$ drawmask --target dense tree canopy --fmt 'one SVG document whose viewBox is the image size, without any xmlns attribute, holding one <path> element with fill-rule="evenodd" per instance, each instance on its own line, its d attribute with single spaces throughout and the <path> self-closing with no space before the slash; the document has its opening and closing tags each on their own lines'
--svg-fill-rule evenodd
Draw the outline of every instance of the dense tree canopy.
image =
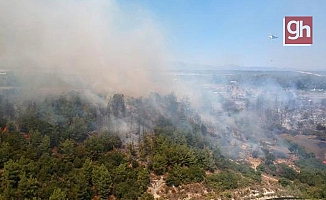
<svg viewBox="0 0 326 200">
<path fill-rule="evenodd" d="M 151 176 L 163 175 L 167 186 L 172 187 L 177 187 L 185 184 L 200 183 L 213 190 L 224 191 L 261 183 L 261 173 L 265 173 L 280 177 L 280 184 L 285 187 L 295 184 L 307 186 L 306 195 L 318 198 L 325 198 L 326 173 L 314 156 L 308 153 L 298 145 L 290 145 L 290 151 L 299 155 L 301 159 L 296 162 L 301 167 L 302 171 L 298 172 L 285 165 L 275 165 L 273 155 L 266 151 L 265 162 L 260 165 L 256 171 L 247 164 L 234 162 L 222 155 L 220 149 L 213 143 L 206 126 L 191 108 L 186 100 L 180 101 L 172 94 L 164 97 L 153 93 L 149 98 L 127 99 L 121 94 L 114 95 L 106 105 L 95 103 L 81 97 L 75 93 L 70 93 L 56 98 L 20 103 L 7 101 L 0 97 L 0 124 L 1 128 L 0 139 L 0 175 L 1 179 L 0 192 L 0 199 L 49 199 L 53 200 L 72 199 L 90 199 L 97 198 L 106 199 L 110 196 L 120 199 L 153 199 L 152 195 L 147 192 L 150 182 Z M 307 164 L 307 160 L 313 164 Z"/>
</svg>

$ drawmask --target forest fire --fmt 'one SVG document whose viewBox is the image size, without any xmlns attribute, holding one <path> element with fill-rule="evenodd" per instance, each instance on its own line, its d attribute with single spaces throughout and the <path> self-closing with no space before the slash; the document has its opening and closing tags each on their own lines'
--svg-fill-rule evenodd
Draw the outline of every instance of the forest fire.
<svg viewBox="0 0 326 200">
<path fill-rule="evenodd" d="M 316 29 L 314 37 L 316 44 L 306 48 L 281 48 L 281 36 L 272 35 L 268 38 L 267 32 L 278 30 L 282 23 L 283 13 L 299 13 L 308 6 L 297 1 L 295 6 L 288 6 L 282 1 L 273 1 L 260 4 L 241 1 L 199 1 L 173 1 L 165 3 L 159 1 L 73 0 L 63 1 L 59 0 L 43 1 L 0 0 L 0 199 L 46 199 L 55 200 L 78 199 L 125 199 L 150 200 L 159 199 L 266 199 L 279 198 L 326 199 L 326 70 L 318 68 L 325 65 L 323 39 L 319 38 L 322 31 Z M 323 2 L 309 4 L 309 12 L 316 15 L 316 28 L 324 27 L 320 23 L 326 20 Z M 269 8 L 281 8 L 282 12 L 269 12 Z"/>
</svg>

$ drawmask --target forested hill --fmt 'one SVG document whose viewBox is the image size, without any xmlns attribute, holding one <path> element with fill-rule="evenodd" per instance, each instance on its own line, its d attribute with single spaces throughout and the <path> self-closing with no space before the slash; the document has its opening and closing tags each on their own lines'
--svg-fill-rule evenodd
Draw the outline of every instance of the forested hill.
<svg viewBox="0 0 326 200">
<path fill-rule="evenodd" d="M 0 96 L 0 124 L 1 128 L 0 143 L 0 172 L 1 178 L 0 199 L 48 199 L 53 200 L 74 199 L 154 199 L 153 191 L 153 180 L 161 179 L 165 189 L 160 188 L 159 194 L 161 199 L 180 199 L 184 193 L 182 188 L 196 184 L 204 190 L 195 192 L 191 188 L 190 193 L 197 193 L 200 199 L 221 197 L 219 198 L 244 197 L 248 188 L 266 188 L 262 179 L 262 175 L 276 177 L 279 182 L 275 187 L 286 194 L 307 197 L 326 198 L 326 174 L 312 155 L 308 154 L 298 146 L 292 145 L 292 151 L 300 153 L 301 169 L 300 173 L 285 165 L 273 163 L 273 155 L 266 152 L 265 162 L 255 170 L 245 163 L 235 162 L 222 155 L 218 145 L 218 138 L 191 108 L 187 99 L 179 100 L 172 94 L 165 96 L 153 94 L 146 98 L 137 98 L 126 97 L 122 94 L 116 94 L 108 98 L 98 97 L 97 101 L 91 100 L 77 93 L 69 93 L 53 98 L 47 98 L 32 102 L 13 99 L 7 95 Z M 303 161 L 308 159 L 316 165 L 308 165 Z"/>
</svg>

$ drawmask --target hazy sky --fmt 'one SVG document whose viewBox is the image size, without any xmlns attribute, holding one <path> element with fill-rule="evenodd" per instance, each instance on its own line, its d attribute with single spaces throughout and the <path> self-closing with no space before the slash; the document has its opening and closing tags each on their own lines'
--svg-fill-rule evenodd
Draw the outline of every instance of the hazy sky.
<svg viewBox="0 0 326 200">
<path fill-rule="evenodd" d="M 0 65 L 26 67 L 27 65 L 52 67 L 63 66 L 74 71 L 91 70 L 102 75 L 130 74 L 132 80 L 134 76 L 130 69 L 141 69 L 154 71 L 162 68 L 163 61 L 178 61 L 219 66 L 229 65 L 290 68 L 297 68 L 305 70 L 320 68 L 326 70 L 326 0 L 193 0 L 36 0 L 0 0 Z M 283 18 L 287 16 L 313 16 L 313 45 L 309 47 L 283 47 L 282 40 Z M 280 38 L 273 40 L 268 39 L 272 33 Z M 119 75 L 115 79 L 120 80 Z"/>
<path fill-rule="evenodd" d="M 137 0 L 130 7 L 130 0 L 118 1 L 124 9 L 134 9 L 138 6 L 144 8 L 148 11 L 162 28 L 164 32 L 166 49 L 169 51 L 171 60 L 177 60 L 186 62 L 219 65 L 226 65 L 231 64 L 245 66 L 258 66 L 291 67 L 304 69 L 319 68 L 326 69 L 326 1 L 322 0 L 269 0 L 265 1 L 257 0 L 248 0 L 244 1 L 234 0 L 213 1 L 205 0 L 166 0 L 162 1 L 144 0 Z M 282 28 L 284 16 L 313 16 L 313 45 L 309 47 L 282 47 Z M 269 37 L 272 33 L 280 37 L 279 39 L 270 41 Z"/>
</svg>

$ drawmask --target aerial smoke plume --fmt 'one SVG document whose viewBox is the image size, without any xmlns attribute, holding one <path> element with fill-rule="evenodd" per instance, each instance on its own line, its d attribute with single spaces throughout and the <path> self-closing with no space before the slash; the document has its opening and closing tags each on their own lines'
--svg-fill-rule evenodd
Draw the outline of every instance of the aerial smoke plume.
<svg viewBox="0 0 326 200">
<path fill-rule="evenodd" d="M 157 69 L 162 69 L 165 56 L 163 31 L 160 27 L 144 9 L 135 5 L 133 9 L 122 9 L 117 2 L 109 0 L 92 0 L 88 1 L 70 0 L 61 1 L 57 0 L 0 0 L 0 67 L 16 70 L 20 73 L 32 74 L 41 72 L 57 76 L 69 86 L 90 88 L 95 91 L 120 92 L 132 95 L 143 95 L 154 90 L 160 90 L 157 85 L 163 85 L 157 80 L 153 81 L 151 72 Z M 40 87 L 41 82 L 33 78 L 26 83 L 31 87 Z"/>
</svg>

